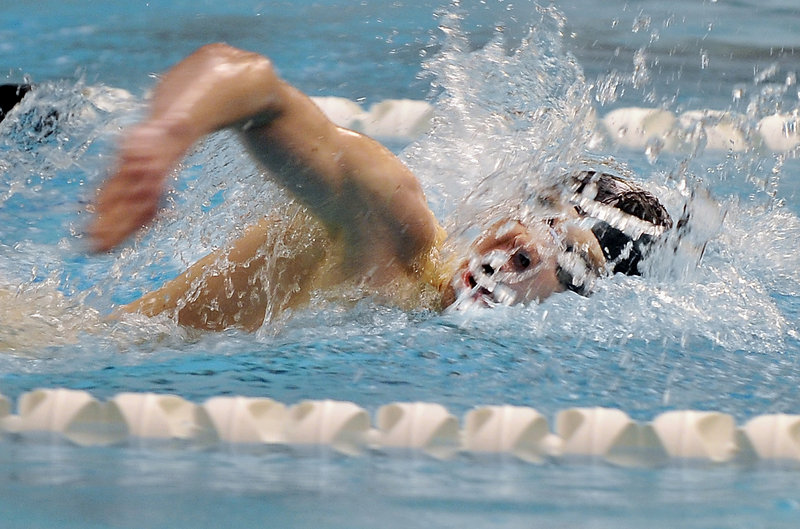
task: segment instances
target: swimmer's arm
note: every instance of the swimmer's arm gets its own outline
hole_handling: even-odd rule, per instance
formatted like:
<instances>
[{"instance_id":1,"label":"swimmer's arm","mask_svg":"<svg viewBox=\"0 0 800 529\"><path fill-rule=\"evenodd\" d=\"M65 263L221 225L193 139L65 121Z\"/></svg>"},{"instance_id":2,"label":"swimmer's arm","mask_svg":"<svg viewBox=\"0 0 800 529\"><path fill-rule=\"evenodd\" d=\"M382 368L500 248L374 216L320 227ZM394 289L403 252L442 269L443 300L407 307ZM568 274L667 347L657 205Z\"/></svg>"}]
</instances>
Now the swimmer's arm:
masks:
<instances>
[{"instance_id":1,"label":"swimmer's arm","mask_svg":"<svg viewBox=\"0 0 800 529\"><path fill-rule=\"evenodd\" d=\"M303 245L290 254L275 253L274 244L287 245L294 234L273 232L280 223L274 218L266 218L249 227L231 246L214 252L202 258L177 277L158 289L119 309L123 313L138 312L151 317L167 312L181 324L199 329L218 331L233 327L254 331L264 323L268 305L277 313L305 302L308 294L308 284L320 260L324 258L324 246L311 242ZM277 260L277 266L265 266L268 259Z\"/></svg>"},{"instance_id":2,"label":"swimmer's arm","mask_svg":"<svg viewBox=\"0 0 800 529\"><path fill-rule=\"evenodd\" d=\"M366 255L374 251L375 259L397 259L407 266L434 243L438 226L416 178L391 152L367 137L335 126L309 98L279 78L267 58L220 44L203 47L170 70L156 88L148 118L124 138L117 170L99 191L90 235L96 250L108 250L154 218L169 173L192 145L206 134L225 128L237 129L251 153L268 168L277 182L291 192L313 212L333 234L340 234L351 248Z\"/></svg>"}]
</instances>

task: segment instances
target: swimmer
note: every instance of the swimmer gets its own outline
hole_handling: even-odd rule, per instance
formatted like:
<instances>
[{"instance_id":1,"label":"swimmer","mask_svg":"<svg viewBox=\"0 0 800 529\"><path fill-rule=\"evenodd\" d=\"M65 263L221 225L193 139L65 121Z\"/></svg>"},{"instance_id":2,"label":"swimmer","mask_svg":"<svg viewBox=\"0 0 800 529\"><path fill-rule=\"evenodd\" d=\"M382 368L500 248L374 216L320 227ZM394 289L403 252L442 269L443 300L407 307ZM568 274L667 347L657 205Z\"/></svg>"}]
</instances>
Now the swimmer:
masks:
<instances>
[{"instance_id":1,"label":"swimmer","mask_svg":"<svg viewBox=\"0 0 800 529\"><path fill-rule=\"evenodd\" d=\"M471 246L467 257L459 260L444 256L445 232L429 208L419 181L397 157L372 138L334 125L308 97L279 77L268 58L220 43L201 47L167 72L156 86L146 119L127 132L120 145L117 166L98 191L88 235L95 251L108 251L154 219L169 175L189 149L205 135L227 128L236 131L252 157L307 211L288 222L268 216L249 228L230 245L201 259L178 277L120 310L153 316L166 313L183 325L214 331L234 327L252 331L262 326L269 306L280 311L307 304L312 293L351 283L369 291L398 296L407 287L433 292L437 309L465 302L485 306L538 302L565 289L587 294L595 277L616 271L634 274L645 245L672 224L662 206L647 193L618 178L588 171L574 178L574 204L555 198L549 206L553 214L533 223L511 217L493 223ZM641 225L633 236L610 225L603 207L635 217ZM293 245L297 250L282 255L280 266L268 266L269 245ZM579 221L588 215L599 219L592 228Z\"/></svg>"}]
</instances>

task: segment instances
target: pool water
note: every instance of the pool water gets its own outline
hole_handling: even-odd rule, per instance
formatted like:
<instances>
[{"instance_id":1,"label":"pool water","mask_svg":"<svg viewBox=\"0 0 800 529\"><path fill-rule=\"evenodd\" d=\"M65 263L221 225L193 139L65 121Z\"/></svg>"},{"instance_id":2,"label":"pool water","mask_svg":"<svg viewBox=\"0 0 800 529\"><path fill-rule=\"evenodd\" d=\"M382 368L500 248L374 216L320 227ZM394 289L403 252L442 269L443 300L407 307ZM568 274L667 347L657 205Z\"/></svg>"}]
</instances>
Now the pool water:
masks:
<instances>
[{"instance_id":1,"label":"pool water","mask_svg":"<svg viewBox=\"0 0 800 529\"><path fill-rule=\"evenodd\" d=\"M534 407L551 420L559 410L580 406L618 407L642 423L667 410L698 409L728 412L741 424L760 414L798 412L800 272L800 166L795 153L759 146L758 122L774 114L798 115L798 8L789 0L725 2L567 2L546 8L526 2L344 2L127 2L87 6L51 1L5 7L0 15L0 48L7 83L29 79L40 85L12 118L1 123L0 284L16 296L0 299L0 393L12 399L40 386L82 389L103 400L124 391L172 393L198 403L217 395L266 396L288 404L305 399L345 399L372 412L392 401L436 401L459 417L478 404L513 404ZM187 158L156 224L124 249L108 256L88 255L82 233L92 192L106 173L119 128L137 119L154 76L205 42L221 41L270 55L283 76L313 96L342 96L365 106L387 99L429 100L437 112L431 132L419 138L394 139L390 145L420 177L435 213L456 233L470 233L472 219L488 204L520 208L531 191L577 161L602 163L611 155L661 198L675 219L691 210L689 230L656 253L645 277L615 277L601 282L591 298L564 293L536 306L442 314L401 310L367 299L346 303L325 302L268 322L256 333L193 333L163 321L104 322L104 313L156 286L284 200L225 133L209 138ZM457 456L443 461L420 454L346 456L324 449L257 451L130 443L106 448L0 439L0 505L5 527L313 527L384 527L490 525L494 527L794 527L800 514L796 467L781 462L750 465L676 462L657 469L618 468L599 461L528 463L502 457ZM727 110L742 117L747 150L707 149L702 133L633 147L599 132L598 121L619 108L662 108L676 114L695 109Z\"/></svg>"}]
</instances>

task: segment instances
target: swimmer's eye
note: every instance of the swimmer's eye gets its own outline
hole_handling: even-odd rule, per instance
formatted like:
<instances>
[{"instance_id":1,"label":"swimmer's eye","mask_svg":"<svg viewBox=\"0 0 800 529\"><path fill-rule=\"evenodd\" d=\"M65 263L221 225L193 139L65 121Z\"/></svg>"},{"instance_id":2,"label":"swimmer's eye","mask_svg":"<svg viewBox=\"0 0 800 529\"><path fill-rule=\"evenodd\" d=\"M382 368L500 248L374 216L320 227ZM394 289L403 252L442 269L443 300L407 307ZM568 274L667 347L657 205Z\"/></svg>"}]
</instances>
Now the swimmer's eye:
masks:
<instances>
[{"instance_id":1,"label":"swimmer's eye","mask_svg":"<svg viewBox=\"0 0 800 529\"><path fill-rule=\"evenodd\" d=\"M516 252L512 258L512 261L516 269L521 270L525 270L529 268L531 264L531 258L529 253L525 250L521 250Z\"/></svg>"}]
</instances>

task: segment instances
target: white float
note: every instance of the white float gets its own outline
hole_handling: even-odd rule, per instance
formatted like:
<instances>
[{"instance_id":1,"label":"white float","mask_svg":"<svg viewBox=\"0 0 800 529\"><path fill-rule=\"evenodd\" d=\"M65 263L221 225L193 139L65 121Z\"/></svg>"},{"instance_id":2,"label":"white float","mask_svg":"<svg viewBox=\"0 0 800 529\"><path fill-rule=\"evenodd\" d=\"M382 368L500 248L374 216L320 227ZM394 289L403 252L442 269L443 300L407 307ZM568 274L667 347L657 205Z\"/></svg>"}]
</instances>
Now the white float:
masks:
<instances>
[{"instance_id":1,"label":"white float","mask_svg":"<svg viewBox=\"0 0 800 529\"><path fill-rule=\"evenodd\" d=\"M666 109L642 107L621 107L608 112L599 122L603 126L597 126L593 111L588 122L599 133L603 133L615 143L627 147L641 149L652 147L669 151L693 145L695 134L701 133L705 136L703 149L711 151L741 151L762 146L776 152L784 152L800 147L800 116L793 114L777 114L766 117L748 127L748 117L731 112L711 109L688 110L678 116ZM338 97L315 97L312 98L328 117L336 124L385 141L412 141L430 130L435 108L425 100L391 99L376 103L366 110L353 101Z\"/></svg>"},{"instance_id":2,"label":"white float","mask_svg":"<svg viewBox=\"0 0 800 529\"><path fill-rule=\"evenodd\" d=\"M377 425L379 432L377 443L382 448L407 448L420 450L433 456L441 458L449 457L456 453L460 448L459 424L457 419L442 406L434 403L412 402L410 403L394 403L380 407L377 414Z\"/></svg>"},{"instance_id":3,"label":"white float","mask_svg":"<svg viewBox=\"0 0 800 529\"><path fill-rule=\"evenodd\" d=\"M6 397L0 393L0 419L1 419L7 416L11 413L11 404L10 400Z\"/></svg>"},{"instance_id":4,"label":"white float","mask_svg":"<svg viewBox=\"0 0 800 529\"><path fill-rule=\"evenodd\" d=\"M120 442L128 436L128 430L122 417L114 406L98 401L85 391L62 389L40 389L23 394L18 401L18 416L9 415L2 420L5 431L22 434L45 433L58 434L79 445L106 445Z\"/></svg>"},{"instance_id":5,"label":"white float","mask_svg":"<svg viewBox=\"0 0 800 529\"><path fill-rule=\"evenodd\" d=\"M194 440L208 442L213 441L216 435L210 420L204 411L195 404L175 395L148 393L122 393L115 396L111 402L117 407L124 418L132 436L147 439L167 439Z\"/></svg>"},{"instance_id":6,"label":"white float","mask_svg":"<svg viewBox=\"0 0 800 529\"><path fill-rule=\"evenodd\" d=\"M747 422L742 429L747 439L758 457L765 459L773 459L800 460L800 415L776 414L757 416Z\"/></svg>"},{"instance_id":7,"label":"white float","mask_svg":"<svg viewBox=\"0 0 800 529\"><path fill-rule=\"evenodd\" d=\"M412 141L422 135L430 129L433 120L434 110L433 106L425 101L406 99L387 99L374 104L366 111L358 104L348 99L337 97L313 97L312 99L328 118L338 126L357 131L379 140L390 141Z\"/></svg>"},{"instance_id":8,"label":"white float","mask_svg":"<svg viewBox=\"0 0 800 529\"><path fill-rule=\"evenodd\" d=\"M759 122L757 128L766 146L770 149L774 151L780 152L792 150L800 145L800 117L796 115L776 114L764 118Z\"/></svg>"},{"instance_id":9,"label":"white float","mask_svg":"<svg viewBox=\"0 0 800 529\"><path fill-rule=\"evenodd\" d=\"M556 421L556 434L563 439L563 451L565 455L597 457L615 464L630 466L653 466L663 464L667 459L666 451L650 425L642 425L637 423L621 410L607 408L595 407L593 408L573 408L559 412Z\"/></svg>"},{"instance_id":10,"label":"white float","mask_svg":"<svg viewBox=\"0 0 800 529\"><path fill-rule=\"evenodd\" d=\"M545 457L560 455L561 443L559 439L550 433L547 419L533 408L504 405L506 406L487 406L474 409L465 414L463 438L464 449L471 452L486 453L509 453L523 460L531 462L541 462Z\"/></svg>"},{"instance_id":11,"label":"white float","mask_svg":"<svg viewBox=\"0 0 800 529\"><path fill-rule=\"evenodd\" d=\"M299 403L291 407L286 419L285 432L285 439L288 444L303 445L329 445L335 450L348 454L358 454L366 444L370 425L370 417L364 409L350 402L327 400L307 400Z\"/></svg>"},{"instance_id":12,"label":"white float","mask_svg":"<svg viewBox=\"0 0 800 529\"><path fill-rule=\"evenodd\" d=\"M705 136L705 148L711 150L730 150L737 152L745 150L752 145L745 136L742 124L745 118L726 112L706 109L689 111L682 113L677 120L687 134L694 133L698 128Z\"/></svg>"},{"instance_id":13,"label":"white float","mask_svg":"<svg viewBox=\"0 0 800 529\"><path fill-rule=\"evenodd\" d=\"M741 451L737 438L736 424L732 416L723 413L715 412L686 410L667 412L660 415L653 421L653 427L670 456L676 458L705 459L715 462L727 462L736 457Z\"/></svg>"},{"instance_id":14,"label":"white float","mask_svg":"<svg viewBox=\"0 0 800 529\"><path fill-rule=\"evenodd\" d=\"M687 111L676 117L672 112L659 108L626 107L613 110L603 117L602 122L604 130L613 142L626 147L641 149L655 146L660 149L673 150L682 146L693 146L694 134L701 133L705 136L705 149L711 151L742 151L763 146L775 152L790 151L800 146L800 116L793 114L777 114L766 117L748 127L746 116L724 111L709 109Z\"/></svg>"},{"instance_id":15,"label":"white float","mask_svg":"<svg viewBox=\"0 0 800 529\"><path fill-rule=\"evenodd\" d=\"M83 95L98 109L105 112L111 112L128 107L135 99L131 93L123 89L100 85L85 87L82 91Z\"/></svg>"},{"instance_id":16,"label":"white float","mask_svg":"<svg viewBox=\"0 0 800 529\"><path fill-rule=\"evenodd\" d=\"M610 112L603 118L602 122L607 132L614 142L631 148L645 148L650 142L657 141L661 143L663 148L672 148L676 142L675 133L677 119L674 114L666 110L654 108L628 107L614 110Z\"/></svg>"},{"instance_id":17,"label":"white float","mask_svg":"<svg viewBox=\"0 0 800 529\"><path fill-rule=\"evenodd\" d=\"M411 141L421 136L430 129L434 114L433 107L425 101L402 99L391 99L382 101L371 106L369 112L361 117L356 129L370 136L381 139L399 139Z\"/></svg>"},{"instance_id":18,"label":"white float","mask_svg":"<svg viewBox=\"0 0 800 529\"><path fill-rule=\"evenodd\" d=\"M208 400L203 404L203 408L208 416L220 440L230 443L262 443L275 444L285 442L284 428L288 411L285 405L269 398L227 397L216 397Z\"/></svg>"},{"instance_id":19,"label":"white float","mask_svg":"<svg viewBox=\"0 0 800 529\"><path fill-rule=\"evenodd\" d=\"M313 97L311 98L327 117L338 126L350 129L354 129L354 122L362 118L365 113L364 109L357 103L348 99L340 97L326 96L328 97Z\"/></svg>"}]
</instances>

